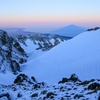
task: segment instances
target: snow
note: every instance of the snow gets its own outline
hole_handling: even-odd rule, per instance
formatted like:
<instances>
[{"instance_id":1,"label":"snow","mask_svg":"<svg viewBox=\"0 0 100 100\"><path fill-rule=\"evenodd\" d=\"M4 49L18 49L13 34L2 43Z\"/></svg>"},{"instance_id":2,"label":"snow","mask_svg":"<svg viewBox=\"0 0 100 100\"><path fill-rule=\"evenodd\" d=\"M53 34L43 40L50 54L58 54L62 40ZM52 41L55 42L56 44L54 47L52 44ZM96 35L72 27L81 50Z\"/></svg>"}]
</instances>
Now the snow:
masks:
<instances>
[{"instance_id":1,"label":"snow","mask_svg":"<svg viewBox=\"0 0 100 100\"><path fill-rule=\"evenodd\" d=\"M33 45L33 42L29 39L27 39L26 42L27 46L26 46L21 43L20 44L23 49L24 47L24 51L27 53L29 53L32 52L35 48L36 50L37 45Z\"/></svg>"},{"instance_id":2,"label":"snow","mask_svg":"<svg viewBox=\"0 0 100 100\"><path fill-rule=\"evenodd\" d=\"M3 84L8 85L13 84L13 82L16 77L16 75L14 75L10 72L9 72L5 74L4 73L0 73L0 84Z\"/></svg>"},{"instance_id":3,"label":"snow","mask_svg":"<svg viewBox=\"0 0 100 100\"><path fill-rule=\"evenodd\" d=\"M6 46L4 44L1 48L4 50L8 50L10 49Z\"/></svg>"},{"instance_id":4,"label":"snow","mask_svg":"<svg viewBox=\"0 0 100 100\"><path fill-rule=\"evenodd\" d=\"M36 58L37 57L38 57L46 52L43 52L40 50L37 51L35 50L30 53L28 53L28 57L29 55L28 60L29 61Z\"/></svg>"},{"instance_id":5,"label":"snow","mask_svg":"<svg viewBox=\"0 0 100 100\"><path fill-rule=\"evenodd\" d=\"M14 85L14 81L17 75L13 75L10 71L4 74L5 73L0 73L0 100L4 100L8 99L15 100L44 100L45 97L47 99L45 100L50 100L51 97L47 97L47 94L51 92L55 94L50 96L52 96L54 100L67 100L65 99L72 100L98 100L99 94L100 96L100 44L100 30L96 30L98 31L85 32L77 36L70 40L61 43L50 50L44 53L40 50L37 51L35 50L36 46L35 44L34 46L31 40L27 40L26 43L28 45L27 47L21 44L21 45L25 50L28 54L29 58L27 63L21 65L21 72L20 73L28 75L29 77L33 76L37 79L36 83L33 83L23 80L23 84L19 84L15 83ZM78 77L81 81L78 80L75 82L69 78L71 74L73 74L74 73L79 76ZM58 83L63 77L67 77L68 81L69 82L62 83ZM96 84L94 83L98 83L99 85L92 89L94 87L91 87L91 89L87 88L91 85ZM82 81L87 80L89 83L86 84ZM2 49L8 49L4 46L2 46ZM41 82L44 82L44 85L41 85ZM38 85L41 87L36 87L34 86ZM87 79L93 79L94 78L95 80L89 80ZM49 83L51 84L47 84L47 82ZM45 91L44 95L43 91ZM37 94L37 96L35 95L33 94ZM7 97L8 94L8 98Z\"/></svg>"},{"instance_id":6,"label":"snow","mask_svg":"<svg viewBox=\"0 0 100 100\"><path fill-rule=\"evenodd\" d=\"M50 41L54 46L54 41L55 43L54 39L51 39Z\"/></svg>"},{"instance_id":7,"label":"snow","mask_svg":"<svg viewBox=\"0 0 100 100\"><path fill-rule=\"evenodd\" d=\"M38 57L28 62L24 65L21 67L25 67L23 71L25 73L30 76L35 76L37 80L41 81L45 81L45 80L49 82L50 83L57 83L63 77L68 77L72 74L74 73L79 76L80 79L83 80L95 78L99 78L100 76L100 72L99 74L100 68L100 45L99 47L100 39L100 30L96 30L98 31L85 32L79 35L72 39L60 44L49 51Z\"/></svg>"},{"instance_id":8,"label":"snow","mask_svg":"<svg viewBox=\"0 0 100 100\"><path fill-rule=\"evenodd\" d=\"M27 46L26 46L21 43L20 44L23 49L24 47L24 51L28 54L28 61L30 61L30 60L35 58L45 53L45 52L40 51L42 50L36 50L37 47L38 49L38 45L36 45L33 43L34 42L29 39L28 38L25 42Z\"/></svg>"}]
</instances>

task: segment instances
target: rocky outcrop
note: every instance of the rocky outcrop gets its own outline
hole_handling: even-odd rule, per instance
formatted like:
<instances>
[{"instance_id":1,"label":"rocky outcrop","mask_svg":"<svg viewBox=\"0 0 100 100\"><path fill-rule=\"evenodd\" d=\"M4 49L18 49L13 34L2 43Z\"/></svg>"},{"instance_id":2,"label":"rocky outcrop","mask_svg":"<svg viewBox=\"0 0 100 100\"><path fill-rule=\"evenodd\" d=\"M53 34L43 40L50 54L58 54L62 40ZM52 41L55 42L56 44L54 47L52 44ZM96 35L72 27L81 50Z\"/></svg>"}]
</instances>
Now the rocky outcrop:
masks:
<instances>
[{"instance_id":1,"label":"rocky outcrop","mask_svg":"<svg viewBox=\"0 0 100 100\"><path fill-rule=\"evenodd\" d=\"M9 93L5 93L3 94L0 95L1 100L11 100Z\"/></svg>"},{"instance_id":2,"label":"rocky outcrop","mask_svg":"<svg viewBox=\"0 0 100 100\"><path fill-rule=\"evenodd\" d=\"M95 31L99 29L100 29L100 27L94 27L96 28L91 28L86 31Z\"/></svg>"},{"instance_id":3,"label":"rocky outcrop","mask_svg":"<svg viewBox=\"0 0 100 100\"><path fill-rule=\"evenodd\" d=\"M14 81L15 84L22 85L22 84L26 85L26 83L29 84L33 84L37 82L36 80L32 75L31 80L27 75L23 74L19 74Z\"/></svg>"},{"instance_id":4,"label":"rocky outcrop","mask_svg":"<svg viewBox=\"0 0 100 100\"><path fill-rule=\"evenodd\" d=\"M19 35L14 38L18 41L18 42L23 44L23 45L27 46L26 41L27 40L29 39L30 40L33 42L33 45L37 45L37 46L36 50L40 50L45 51L49 50L60 43L65 41L68 40L64 38L59 36L52 35L38 34L29 34L27 35Z\"/></svg>"},{"instance_id":5,"label":"rocky outcrop","mask_svg":"<svg viewBox=\"0 0 100 100\"><path fill-rule=\"evenodd\" d=\"M6 31L0 30L0 72L6 73L8 69L9 70L11 71L15 74L17 74L18 71L20 71L20 65L18 64L21 64L27 61L27 55L24 51L23 49L17 41L13 38L8 36Z\"/></svg>"},{"instance_id":6,"label":"rocky outcrop","mask_svg":"<svg viewBox=\"0 0 100 100\"><path fill-rule=\"evenodd\" d=\"M62 80L58 82L58 84L63 83L70 82L71 81L76 82L78 82L76 81L81 82L78 78L79 77L75 75L77 74L73 74L69 77L71 78L63 78Z\"/></svg>"},{"instance_id":7,"label":"rocky outcrop","mask_svg":"<svg viewBox=\"0 0 100 100\"><path fill-rule=\"evenodd\" d=\"M11 85L1 85L0 83L0 100L2 99L3 100L16 100L14 99L19 100L91 100L91 97L94 100L100 100L100 80L96 79L87 80L83 81L80 81L76 75L74 74L72 74L70 78L65 78L69 81L63 83L57 84L49 84L49 85L43 82L37 82L35 78L36 77L31 77L30 79L27 75L23 74L19 74L16 78L13 84Z\"/></svg>"}]
</instances>

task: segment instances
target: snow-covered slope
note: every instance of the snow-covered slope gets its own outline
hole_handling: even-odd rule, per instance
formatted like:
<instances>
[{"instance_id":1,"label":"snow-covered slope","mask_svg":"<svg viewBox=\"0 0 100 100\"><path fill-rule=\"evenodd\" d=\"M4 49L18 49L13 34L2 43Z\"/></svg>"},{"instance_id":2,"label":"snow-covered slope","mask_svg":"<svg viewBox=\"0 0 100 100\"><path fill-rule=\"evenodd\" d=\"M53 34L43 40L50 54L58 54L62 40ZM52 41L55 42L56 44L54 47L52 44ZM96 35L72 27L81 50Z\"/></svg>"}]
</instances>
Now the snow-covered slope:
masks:
<instances>
[{"instance_id":1,"label":"snow-covered slope","mask_svg":"<svg viewBox=\"0 0 100 100\"><path fill-rule=\"evenodd\" d=\"M53 35L38 34L29 34L27 35L19 35L14 38L20 43L20 44L23 49L24 47L25 52L29 55L29 60L32 60L30 59L35 58L45 53L45 51L48 51L49 50L60 43L65 41L68 40L61 37Z\"/></svg>"},{"instance_id":2,"label":"snow-covered slope","mask_svg":"<svg viewBox=\"0 0 100 100\"><path fill-rule=\"evenodd\" d=\"M86 31L88 29L74 25L71 25L67 26L63 28L56 30L51 33L56 34L64 36L74 37L81 33Z\"/></svg>"},{"instance_id":3,"label":"snow-covered slope","mask_svg":"<svg viewBox=\"0 0 100 100\"><path fill-rule=\"evenodd\" d=\"M22 66L23 70L23 72L30 76L35 76L37 80L41 81L45 80L51 83L55 83L59 81L62 77L68 77L72 74L74 73L82 80L84 80L94 78L100 78L100 30L96 30L96 31L85 32L79 35L72 39L60 44L44 54L37 58L32 60L31 61L26 63L26 64Z\"/></svg>"},{"instance_id":4,"label":"snow-covered slope","mask_svg":"<svg viewBox=\"0 0 100 100\"><path fill-rule=\"evenodd\" d=\"M96 30L92 29L94 31L91 31L83 33L72 39L59 44L50 50L39 56L34 58L34 49L36 48L31 49L32 41L28 41L31 39L29 39L25 41L21 41L24 40L22 38L20 42L24 42L23 48L26 49L27 47L24 46L25 44L30 45L27 50L26 50L29 55L30 61L29 59L27 63L21 65L21 71L23 72L19 72L19 75L15 75L10 72L4 73L6 74L0 73L0 100L100 100L100 73L99 75L100 69L100 45L99 47L100 39L100 29L95 31ZM17 41L10 37L8 37L6 33L4 31L0 31L0 38L1 36L0 43L1 48L0 64L3 65L5 60L8 65L12 63L8 62L7 62L14 59L19 61L21 57L27 58L27 56L19 56L21 53L18 52L19 48L22 48L18 45ZM7 56L7 52L11 52L12 56L8 57ZM16 67L16 64L15 63L12 65ZM7 41L11 39L12 40L13 39L13 41ZM3 67L5 68L9 66L7 66ZM49 84L51 83L56 83L54 84ZM87 80L87 79L91 79L92 80ZM13 47L12 49L9 47ZM17 58L16 55L18 55L18 56ZM5 43L6 45L3 44ZM14 51L16 50L17 52ZM94 79L97 78L99 79Z\"/></svg>"}]
</instances>

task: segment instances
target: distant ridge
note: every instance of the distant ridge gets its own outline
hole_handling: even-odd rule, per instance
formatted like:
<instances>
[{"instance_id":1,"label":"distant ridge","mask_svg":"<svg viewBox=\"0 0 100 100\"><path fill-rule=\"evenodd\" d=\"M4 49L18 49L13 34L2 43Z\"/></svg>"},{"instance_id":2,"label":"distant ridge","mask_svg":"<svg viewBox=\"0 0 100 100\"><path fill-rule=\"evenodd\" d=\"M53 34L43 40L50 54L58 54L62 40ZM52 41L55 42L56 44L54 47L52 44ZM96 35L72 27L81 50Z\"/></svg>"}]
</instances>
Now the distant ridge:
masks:
<instances>
[{"instance_id":1,"label":"distant ridge","mask_svg":"<svg viewBox=\"0 0 100 100\"><path fill-rule=\"evenodd\" d=\"M81 33L86 31L87 29L88 28L84 28L79 26L74 25L71 25L64 27L60 29L56 30L51 33L64 36L74 37Z\"/></svg>"}]
</instances>

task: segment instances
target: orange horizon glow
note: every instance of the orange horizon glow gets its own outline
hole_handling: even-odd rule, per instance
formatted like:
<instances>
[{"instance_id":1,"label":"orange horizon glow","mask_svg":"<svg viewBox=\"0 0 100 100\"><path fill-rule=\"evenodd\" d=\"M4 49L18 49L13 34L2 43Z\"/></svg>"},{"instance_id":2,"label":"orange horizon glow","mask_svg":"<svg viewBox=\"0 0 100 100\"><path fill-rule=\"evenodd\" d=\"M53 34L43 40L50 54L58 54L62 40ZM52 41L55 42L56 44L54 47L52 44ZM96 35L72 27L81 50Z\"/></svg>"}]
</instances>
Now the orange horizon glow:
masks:
<instances>
[{"instance_id":1,"label":"orange horizon glow","mask_svg":"<svg viewBox=\"0 0 100 100\"><path fill-rule=\"evenodd\" d=\"M72 24L74 24L88 27L95 26L100 26L100 16L99 12L100 10L100 6L99 8L100 1L96 0L91 2L91 0L82 1L78 0L77 1L69 0L71 1L67 0L58 1L50 0L49 1L45 0L41 1L41 0L36 1L32 0L29 1L25 0L18 0L16 1L12 0L6 1L8 0L4 0L0 2L2 4L0 7L1 7L0 12L1 13L0 18L0 27L23 27L27 28L28 27L38 28L51 28L49 29L56 27L63 27Z\"/></svg>"}]
</instances>

